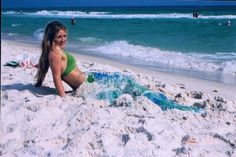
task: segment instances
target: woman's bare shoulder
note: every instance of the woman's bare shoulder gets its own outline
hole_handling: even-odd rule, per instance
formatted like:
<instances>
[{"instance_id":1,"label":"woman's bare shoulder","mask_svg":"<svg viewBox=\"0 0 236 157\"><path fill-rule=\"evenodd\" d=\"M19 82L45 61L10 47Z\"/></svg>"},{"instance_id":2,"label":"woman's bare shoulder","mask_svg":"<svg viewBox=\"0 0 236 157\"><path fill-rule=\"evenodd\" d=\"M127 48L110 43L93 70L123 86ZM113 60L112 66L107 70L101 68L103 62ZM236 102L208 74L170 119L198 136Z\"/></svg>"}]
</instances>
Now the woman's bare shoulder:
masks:
<instances>
[{"instance_id":1,"label":"woman's bare shoulder","mask_svg":"<svg viewBox=\"0 0 236 157\"><path fill-rule=\"evenodd\" d=\"M57 49L53 49L49 52L49 56L48 56L50 61L52 58L54 60L61 59L61 58L63 54L61 51L63 50Z\"/></svg>"},{"instance_id":2,"label":"woman's bare shoulder","mask_svg":"<svg viewBox=\"0 0 236 157\"><path fill-rule=\"evenodd\" d=\"M49 63L50 65L54 64L59 65L61 62L62 55L60 53L53 51L52 50L49 54L48 59L49 59Z\"/></svg>"}]
</instances>

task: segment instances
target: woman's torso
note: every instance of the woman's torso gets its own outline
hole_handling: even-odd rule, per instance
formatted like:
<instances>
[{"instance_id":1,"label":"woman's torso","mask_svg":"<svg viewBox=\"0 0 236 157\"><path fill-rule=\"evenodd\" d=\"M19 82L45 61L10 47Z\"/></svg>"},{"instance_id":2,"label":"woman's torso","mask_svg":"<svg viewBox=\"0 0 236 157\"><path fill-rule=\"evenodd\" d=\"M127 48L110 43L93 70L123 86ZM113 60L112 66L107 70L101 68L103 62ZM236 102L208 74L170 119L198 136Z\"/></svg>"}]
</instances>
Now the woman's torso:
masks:
<instances>
[{"instance_id":1,"label":"woman's torso","mask_svg":"<svg viewBox=\"0 0 236 157\"><path fill-rule=\"evenodd\" d=\"M59 51L55 53L59 53L60 57L60 63L58 63L58 66L60 66L60 71L62 80L66 82L71 88L75 90L77 88L84 82L85 78L85 74L82 72L77 68L76 63L69 63L71 64L75 64L75 65L72 70L69 70L69 72L67 72L66 76L64 75L66 70L68 70L68 66L71 66L67 64L68 60L67 56L64 52L63 50L59 50ZM48 57L52 59L55 57ZM53 55L52 53L49 54Z\"/></svg>"}]
</instances>

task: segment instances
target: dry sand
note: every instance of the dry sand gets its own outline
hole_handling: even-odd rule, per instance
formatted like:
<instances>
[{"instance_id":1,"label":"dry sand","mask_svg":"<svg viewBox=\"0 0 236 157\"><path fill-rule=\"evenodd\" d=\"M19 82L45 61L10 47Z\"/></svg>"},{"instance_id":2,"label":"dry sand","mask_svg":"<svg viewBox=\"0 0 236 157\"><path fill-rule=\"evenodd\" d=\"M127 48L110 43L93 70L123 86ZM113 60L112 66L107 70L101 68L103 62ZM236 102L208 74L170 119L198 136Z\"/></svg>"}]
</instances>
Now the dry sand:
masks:
<instances>
[{"instance_id":1,"label":"dry sand","mask_svg":"<svg viewBox=\"0 0 236 157\"><path fill-rule=\"evenodd\" d=\"M207 81L157 72L150 71L132 66L128 65L124 65L116 62L90 56L77 55L78 67L83 71L88 71L92 70L101 71L128 73L134 75L136 79L140 84L148 87L153 91L165 93L167 97L182 104L189 105L197 104L203 108L204 112L197 113L189 111L173 110L162 111L159 106L153 103L145 97L141 96L134 99L128 94L121 95L118 99L116 105L111 106L107 101L98 100L94 97L84 96L69 93L64 99L55 94L55 90L50 70L47 75L42 88L35 88L33 85L35 76L37 69L20 67L15 68L3 66L5 62L16 59L18 55L23 54L34 57L40 53L40 49L36 46L4 40L1 40L1 114L0 141L0 156L38 157L45 156L63 156L70 157L74 156L85 157L94 156L121 157L172 156L211 157L236 157L236 88L233 86ZM66 90L71 90L65 83L64 85ZM89 86L88 89L84 88L85 92L89 92Z\"/></svg>"}]
</instances>

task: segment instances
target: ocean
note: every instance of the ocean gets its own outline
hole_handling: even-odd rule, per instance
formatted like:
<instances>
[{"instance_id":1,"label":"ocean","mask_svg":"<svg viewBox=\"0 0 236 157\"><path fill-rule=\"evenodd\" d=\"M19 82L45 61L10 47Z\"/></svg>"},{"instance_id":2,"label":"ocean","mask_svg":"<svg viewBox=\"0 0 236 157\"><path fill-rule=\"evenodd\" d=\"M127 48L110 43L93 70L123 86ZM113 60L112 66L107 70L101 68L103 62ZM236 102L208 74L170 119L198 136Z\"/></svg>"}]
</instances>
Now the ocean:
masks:
<instances>
[{"instance_id":1,"label":"ocean","mask_svg":"<svg viewBox=\"0 0 236 157\"><path fill-rule=\"evenodd\" d=\"M43 35L44 29L47 23L53 20L57 20L63 23L68 28L68 41L67 50L81 54L91 55L100 57L153 70L209 80L223 83L236 85L236 7L220 7L214 8L202 7L124 7L90 8L68 8L28 9L2 10L2 21L1 38L30 43L40 45ZM192 12L197 9L200 14L198 18L193 18ZM76 24L72 26L71 21L72 17L76 20ZM230 20L230 25L225 24Z\"/></svg>"}]
</instances>

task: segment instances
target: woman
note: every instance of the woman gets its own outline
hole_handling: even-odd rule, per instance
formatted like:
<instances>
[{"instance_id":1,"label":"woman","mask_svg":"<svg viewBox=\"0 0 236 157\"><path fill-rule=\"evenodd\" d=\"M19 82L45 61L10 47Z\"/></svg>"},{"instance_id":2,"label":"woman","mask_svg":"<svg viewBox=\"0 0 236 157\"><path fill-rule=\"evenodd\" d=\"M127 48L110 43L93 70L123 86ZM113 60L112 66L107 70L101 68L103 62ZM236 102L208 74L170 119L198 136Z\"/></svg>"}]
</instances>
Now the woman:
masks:
<instances>
[{"instance_id":1,"label":"woman","mask_svg":"<svg viewBox=\"0 0 236 157\"><path fill-rule=\"evenodd\" d=\"M42 53L40 57L39 62L38 70L36 76L37 81L35 85L36 87L40 87L42 84L46 74L48 72L49 66L51 69L54 83L58 93L61 97L64 97L65 95L64 87L63 86L62 81L64 81L74 90L78 88L85 80L85 76L77 67L75 58L71 55L64 51L67 41L67 31L65 26L59 22L58 21L54 21L49 23L46 27L42 43Z\"/></svg>"}]
</instances>

